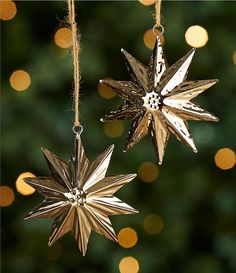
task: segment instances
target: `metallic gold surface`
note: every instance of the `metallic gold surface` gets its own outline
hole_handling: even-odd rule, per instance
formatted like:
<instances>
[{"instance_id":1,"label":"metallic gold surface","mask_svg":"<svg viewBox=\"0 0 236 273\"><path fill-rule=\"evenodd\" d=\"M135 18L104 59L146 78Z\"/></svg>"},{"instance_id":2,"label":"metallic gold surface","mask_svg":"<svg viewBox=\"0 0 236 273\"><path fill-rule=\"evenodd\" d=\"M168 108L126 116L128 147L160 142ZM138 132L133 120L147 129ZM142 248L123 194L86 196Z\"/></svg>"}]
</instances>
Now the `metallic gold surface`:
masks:
<instances>
[{"instance_id":1,"label":"metallic gold surface","mask_svg":"<svg viewBox=\"0 0 236 273\"><path fill-rule=\"evenodd\" d=\"M45 197L45 200L28 214L24 219L35 218L54 218L51 234L49 240L49 245L51 245L58 239L66 233L72 231L81 252L85 255L90 234L92 230L112 240L117 241L117 237L108 216L112 215L137 213L138 211L128 205L112 195L123 186L134 178L136 174L119 175L105 177L114 147L113 145L106 150L94 161L90 163L85 154L79 134L76 134L73 152L68 164L46 149L42 149L51 172L51 176L46 177L30 177L23 180L36 189L39 193Z\"/></svg>"},{"instance_id":2,"label":"metallic gold surface","mask_svg":"<svg viewBox=\"0 0 236 273\"><path fill-rule=\"evenodd\" d=\"M155 45L148 67L145 66L124 50L121 50L124 56L129 73L131 77L131 81L118 81L106 79L99 81L107 86L112 87L117 94L125 101L117 110L112 111L100 121L131 119L131 126L124 152L133 147L137 142L150 133L152 137L160 163L161 164L163 160L166 145L171 131L180 141L188 145L194 152L198 152L188 128L187 120L195 120L218 121L218 118L190 101L192 99L216 83L219 80L203 80L187 81L186 79L189 67L196 49L190 50L187 54L169 68L159 38Z\"/></svg>"}]
</instances>

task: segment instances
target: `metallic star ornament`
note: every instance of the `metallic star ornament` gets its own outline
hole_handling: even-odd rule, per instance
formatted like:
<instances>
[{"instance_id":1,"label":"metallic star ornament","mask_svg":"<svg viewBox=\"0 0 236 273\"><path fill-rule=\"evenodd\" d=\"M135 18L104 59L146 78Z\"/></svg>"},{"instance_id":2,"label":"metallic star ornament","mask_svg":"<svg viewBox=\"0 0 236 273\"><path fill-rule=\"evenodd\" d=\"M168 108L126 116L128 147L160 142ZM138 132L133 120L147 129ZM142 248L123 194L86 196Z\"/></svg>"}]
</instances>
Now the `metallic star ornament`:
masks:
<instances>
[{"instance_id":1,"label":"metallic star ornament","mask_svg":"<svg viewBox=\"0 0 236 273\"><path fill-rule=\"evenodd\" d=\"M106 150L94 161L90 163L85 154L79 134L75 137L74 150L68 164L49 151L44 148L42 150L45 156L52 175L50 176L31 178L26 178L25 182L35 188L45 199L42 203L28 214L24 219L35 218L54 218L51 234L49 240L49 246L66 233L72 231L81 252L85 255L90 235L92 230L114 241L118 241L108 216L112 215L137 213L138 211L112 195L119 189L134 178L136 174L119 175L105 177L114 147L113 145Z\"/></svg>"},{"instance_id":2,"label":"metallic star ornament","mask_svg":"<svg viewBox=\"0 0 236 273\"><path fill-rule=\"evenodd\" d=\"M170 67L168 66L160 40L161 39L157 39L152 56L147 67L141 63L123 49L121 51L124 55L127 67L132 80L130 81L119 81L107 79L100 80L101 83L112 88L125 102L116 110L112 111L101 120L102 122L113 120L131 119L131 126L124 152L131 148L145 136L150 133L152 137L159 160L159 164L162 163L165 150L170 132L174 134L178 139L186 144L195 152L197 152L193 139L189 131L187 121L192 120L218 121L217 117L189 101L216 83L219 80L201 80L187 81L186 79L189 67L196 49L190 50L187 54Z\"/></svg>"}]
</instances>

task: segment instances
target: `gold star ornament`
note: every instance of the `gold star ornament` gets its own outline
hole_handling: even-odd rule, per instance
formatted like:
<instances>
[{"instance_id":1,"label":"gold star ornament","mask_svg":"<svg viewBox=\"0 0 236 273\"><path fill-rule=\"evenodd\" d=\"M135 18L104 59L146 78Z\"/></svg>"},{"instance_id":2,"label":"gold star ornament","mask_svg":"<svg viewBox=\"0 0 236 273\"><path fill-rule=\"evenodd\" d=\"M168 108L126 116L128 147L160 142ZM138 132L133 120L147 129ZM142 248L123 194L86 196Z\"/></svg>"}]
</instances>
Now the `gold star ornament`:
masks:
<instances>
[{"instance_id":1,"label":"gold star ornament","mask_svg":"<svg viewBox=\"0 0 236 273\"><path fill-rule=\"evenodd\" d=\"M123 104L116 110L112 111L100 121L131 119L131 126L124 152L131 148L144 137L150 133L152 137L159 160L160 165L162 163L165 150L170 133L173 133L178 139L186 144L195 152L197 152L193 139L189 131L187 121L192 120L218 121L217 117L190 101L215 83L219 80L199 80L189 81L186 79L189 67L196 49L190 50L187 54L170 67L168 66L160 40L161 39L157 39L152 56L147 67L141 63L123 49L121 50L124 56L129 73L131 77L131 81L119 81L107 79L99 81L107 86L112 87L117 94L124 100Z\"/></svg>"},{"instance_id":2,"label":"gold star ornament","mask_svg":"<svg viewBox=\"0 0 236 273\"><path fill-rule=\"evenodd\" d=\"M51 172L51 176L31 178L26 178L25 182L35 188L45 199L41 204L30 212L25 218L54 218L51 234L49 240L49 246L66 233L72 231L81 252L85 255L90 235L92 230L112 240L117 241L117 237L108 216L113 215L138 213L135 209L112 195L123 186L134 178L137 174L132 174L112 176L105 176L107 171L110 160L114 147L113 145L106 150L94 161L90 163L85 154L80 137L77 133L75 139L74 150L68 164L46 149L42 149Z\"/></svg>"}]
</instances>

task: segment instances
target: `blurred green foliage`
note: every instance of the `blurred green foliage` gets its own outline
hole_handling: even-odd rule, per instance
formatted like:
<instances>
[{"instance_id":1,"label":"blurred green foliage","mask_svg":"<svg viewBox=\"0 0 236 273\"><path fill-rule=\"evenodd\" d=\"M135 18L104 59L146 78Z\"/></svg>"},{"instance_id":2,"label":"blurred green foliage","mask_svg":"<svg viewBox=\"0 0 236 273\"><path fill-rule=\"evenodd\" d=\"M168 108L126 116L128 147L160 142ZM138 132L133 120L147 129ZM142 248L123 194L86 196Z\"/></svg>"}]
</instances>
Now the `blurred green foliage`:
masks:
<instances>
[{"instance_id":1,"label":"blurred green foliage","mask_svg":"<svg viewBox=\"0 0 236 273\"><path fill-rule=\"evenodd\" d=\"M15 190L15 181L19 174L25 171L30 171L37 175L47 175L48 169L39 147L44 146L66 160L71 152L73 135L71 129L73 123L72 100L72 79L73 75L71 54L66 55L53 43L53 37L56 30L63 25L66 13L66 1L17 1L17 15L13 20L1 22L1 67L2 111L2 184L10 186L15 192L15 202L10 206L2 209L1 238L2 250L2 273L51 273L74 272L92 273L99 272L119 272L118 265L121 258L125 256L134 256L140 263L140 272L147 273L231 273L236 272L236 206L235 169L224 171L217 168L214 162L214 156L217 150L223 147L229 147L235 150L236 121L235 76L235 66L232 59L233 53L236 49L235 24L236 2L214 1L164 1L162 11L163 23L165 27L165 50L169 63L172 64L189 50L184 38L184 33L190 25L198 24L208 29L209 41L204 48L197 50L190 70L189 79L204 79L217 78L221 81L196 99L201 105L216 114L220 119L220 123L190 122L190 128L199 150L197 156L172 137L167 148L164 165L159 168L160 175L154 183L146 184L138 179L123 188L117 195L140 211L137 215L111 217L116 232L123 227L130 226L137 230L139 239L137 245L130 249L125 249L93 232L86 257L82 257L78 251L73 236L66 235L54 246L48 249L47 242L51 223L47 220L23 221L24 216L42 199L37 193L30 196L22 196ZM157 161L149 136L143 140L130 151L123 155L122 149L128 130L129 122L125 122L125 131L121 137L112 139L106 136L99 118L121 103L119 99L105 100L97 94L98 79L110 76L116 79L129 79L120 51L121 46L146 64L152 52L143 45L143 33L155 23L152 18L153 6L146 7L135 1L77 1L76 5L81 36L81 68L82 72L80 109L84 132L82 137L88 157L92 159L112 143L117 144L110 166L110 173L129 173L136 172L139 164L145 161ZM12 72L21 68L30 73L32 84L26 92L16 92L9 86L9 78ZM142 223L145 216L154 213L160 215L164 222L164 229L159 235L149 235L143 229Z\"/></svg>"}]
</instances>

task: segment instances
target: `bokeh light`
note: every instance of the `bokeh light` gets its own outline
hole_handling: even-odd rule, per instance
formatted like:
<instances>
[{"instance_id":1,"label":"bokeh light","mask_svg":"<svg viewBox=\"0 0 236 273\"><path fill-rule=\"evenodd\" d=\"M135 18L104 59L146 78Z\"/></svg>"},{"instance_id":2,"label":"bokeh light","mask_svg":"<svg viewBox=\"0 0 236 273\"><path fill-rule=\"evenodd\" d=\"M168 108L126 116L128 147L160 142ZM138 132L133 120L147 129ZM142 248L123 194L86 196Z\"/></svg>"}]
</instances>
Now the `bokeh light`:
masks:
<instances>
[{"instance_id":1,"label":"bokeh light","mask_svg":"<svg viewBox=\"0 0 236 273\"><path fill-rule=\"evenodd\" d=\"M152 215L147 215L144 219L143 223L143 227L146 232L153 235L160 233L163 230L164 224L163 220L159 215L155 214L150 214Z\"/></svg>"},{"instance_id":2,"label":"bokeh light","mask_svg":"<svg viewBox=\"0 0 236 273\"><path fill-rule=\"evenodd\" d=\"M8 206L12 204L14 200L14 193L12 189L10 187L6 186L0 186L0 206L4 207Z\"/></svg>"},{"instance_id":3,"label":"bokeh light","mask_svg":"<svg viewBox=\"0 0 236 273\"><path fill-rule=\"evenodd\" d=\"M137 260L136 258L135 260L135 258L131 256L127 256L127 257L122 258L119 264L119 267L120 273L138 273L139 271L139 264Z\"/></svg>"},{"instance_id":4,"label":"bokeh light","mask_svg":"<svg viewBox=\"0 0 236 273\"><path fill-rule=\"evenodd\" d=\"M223 148L219 150L218 150L216 154L215 155L215 163L217 167L223 170L225 170L233 168L235 166L236 160L235 152L232 150L228 148Z\"/></svg>"},{"instance_id":5,"label":"bokeh light","mask_svg":"<svg viewBox=\"0 0 236 273\"><path fill-rule=\"evenodd\" d=\"M14 71L10 77L10 83L11 87L17 91L24 91L29 88L29 87L31 83L31 79L29 73L23 70L16 70L18 71Z\"/></svg>"},{"instance_id":6,"label":"bokeh light","mask_svg":"<svg viewBox=\"0 0 236 273\"><path fill-rule=\"evenodd\" d=\"M65 27L64 27L57 30L54 36L54 40L56 45L61 48L68 48L72 46L72 32L69 28Z\"/></svg>"},{"instance_id":7,"label":"bokeh light","mask_svg":"<svg viewBox=\"0 0 236 273\"><path fill-rule=\"evenodd\" d=\"M149 29L147 30L146 31L143 36L143 40L146 47L150 49L153 49L157 38L155 34L154 36L153 29ZM164 37L162 34L160 37L161 44L165 43L164 42ZM157 30L156 30L155 31L157 34L161 32Z\"/></svg>"},{"instance_id":8,"label":"bokeh light","mask_svg":"<svg viewBox=\"0 0 236 273\"><path fill-rule=\"evenodd\" d=\"M236 66L236 51L234 51L233 56L233 62Z\"/></svg>"},{"instance_id":9,"label":"bokeh light","mask_svg":"<svg viewBox=\"0 0 236 273\"><path fill-rule=\"evenodd\" d=\"M23 179L29 177L35 177L35 175L29 172L25 172L21 174L20 174L17 179L16 182L16 187L17 191L23 195L29 195L35 192L35 189L26 183L25 183Z\"/></svg>"},{"instance_id":10,"label":"bokeh light","mask_svg":"<svg viewBox=\"0 0 236 273\"><path fill-rule=\"evenodd\" d=\"M10 20L14 18L17 12L16 4L13 1L9 0L3 0L5 1L0 1L0 19L5 20Z\"/></svg>"},{"instance_id":11,"label":"bokeh light","mask_svg":"<svg viewBox=\"0 0 236 273\"><path fill-rule=\"evenodd\" d=\"M121 136L124 130L124 126L123 121L110 121L112 122L108 122L104 123L104 131L106 135L112 138L115 138Z\"/></svg>"},{"instance_id":12,"label":"bokeh light","mask_svg":"<svg viewBox=\"0 0 236 273\"><path fill-rule=\"evenodd\" d=\"M155 181L158 176L158 170L157 165L152 162L145 162L141 164L140 165L138 168L138 175L141 180L145 182L151 182Z\"/></svg>"},{"instance_id":13,"label":"bokeh light","mask_svg":"<svg viewBox=\"0 0 236 273\"><path fill-rule=\"evenodd\" d=\"M140 3L146 6L148 6L153 4L157 1L155 0L138 0Z\"/></svg>"},{"instance_id":14,"label":"bokeh light","mask_svg":"<svg viewBox=\"0 0 236 273\"><path fill-rule=\"evenodd\" d=\"M118 241L120 245L121 246L125 248L130 248L136 245L138 239L137 234L135 230L129 227L128 227L120 230L118 234Z\"/></svg>"},{"instance_id":15,"label":"bokeh light","mask_svg":"<svg viewBox=\"0 0 236 273\"><path fill-rule=\"evenodd\" d=\"M97 90L98 88L98 92L100 96L106 99L111 99L115 97L116 95L116 94L111 87L109 87L101 83L98 83ZM108 79L112 79L110 78L105 78Z\"/></svg>"},{"instance_id":16,"label":"bokeh light","mask_svg":"<svg viewBox=\"0 0 236 273\"><path fill-rule=\"evenodd\" d=\"M208 34L206 30L202 27L198 25L194 25L194 26L189 27L186 32L185 35L186 42L191 46L195 48L199 48L205 46L208 40Z\"/></svg>"}]
</instances>

